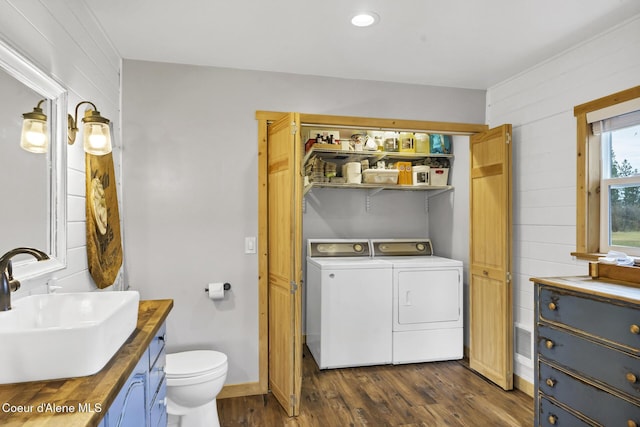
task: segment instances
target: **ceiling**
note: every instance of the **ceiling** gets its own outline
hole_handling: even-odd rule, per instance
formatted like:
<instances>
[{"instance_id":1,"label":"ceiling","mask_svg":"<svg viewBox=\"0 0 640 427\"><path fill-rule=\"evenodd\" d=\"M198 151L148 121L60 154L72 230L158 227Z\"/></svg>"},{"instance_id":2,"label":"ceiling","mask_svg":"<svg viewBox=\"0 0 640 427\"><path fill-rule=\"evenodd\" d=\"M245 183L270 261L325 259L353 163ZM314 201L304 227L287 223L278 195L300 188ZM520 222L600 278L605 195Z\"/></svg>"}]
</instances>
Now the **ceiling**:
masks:
<instances>
[{"instance_id":1,"label":"ceiling","mask_svg":"<svg viewBox=\"0 0 640 427\"><path fill-rule=\"evenodd\" d=\"M123 58L131 59L382 81L481 89L486 89L640 13L640 1L635 0L272 0L85 0ZM380 16L379 22L369 28L358 28L350 25L350 18L361 10L374 11Z\"/></svg>"}]
</instances>

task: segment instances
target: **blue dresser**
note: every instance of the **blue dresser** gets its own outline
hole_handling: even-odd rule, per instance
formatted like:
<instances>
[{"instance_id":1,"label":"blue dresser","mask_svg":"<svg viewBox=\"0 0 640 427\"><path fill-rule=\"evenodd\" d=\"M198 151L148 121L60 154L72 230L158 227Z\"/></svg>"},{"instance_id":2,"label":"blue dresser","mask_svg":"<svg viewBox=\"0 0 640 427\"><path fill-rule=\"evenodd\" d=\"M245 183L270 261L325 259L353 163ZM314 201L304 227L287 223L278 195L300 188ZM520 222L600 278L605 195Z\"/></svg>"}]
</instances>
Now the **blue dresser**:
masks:
<instances>
[{"instance_id":1,"label":"blue dresser","mask_svg":"<svg viewBox=\"0 0 640 427\"><path fill-rule=\"evenodd\" d=\"M535 315L536 319L535 338L535 426L614 426L629 427L640 426L640 289L598 281L587 277L532 279L535 283Z\"/></svg>"}]
</instances>

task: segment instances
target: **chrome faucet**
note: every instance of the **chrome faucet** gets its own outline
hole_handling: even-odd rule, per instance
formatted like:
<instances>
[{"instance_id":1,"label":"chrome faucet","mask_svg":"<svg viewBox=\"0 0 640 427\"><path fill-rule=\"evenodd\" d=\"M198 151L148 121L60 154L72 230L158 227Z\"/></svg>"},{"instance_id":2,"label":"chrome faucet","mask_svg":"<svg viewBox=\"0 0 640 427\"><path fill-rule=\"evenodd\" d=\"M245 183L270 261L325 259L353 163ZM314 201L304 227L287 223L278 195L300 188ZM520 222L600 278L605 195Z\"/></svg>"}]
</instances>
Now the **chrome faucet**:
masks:
<instances>
[{"instance_id":1,"label":"chrome faucet","mask_svg":"<svg viewBox=\"0 0 640 427\"><path fill-rule=\"evenodd\" d=\"M11 250L0 257L0 311L6 311L11 310L11 292L20 289L20 282L13 278L12 265L12 258L17 255L22 254L27 254L32 256L39 261L48 260L49 256L43 252L36 249L23 247Z\"/></svg>"}]
</instances>

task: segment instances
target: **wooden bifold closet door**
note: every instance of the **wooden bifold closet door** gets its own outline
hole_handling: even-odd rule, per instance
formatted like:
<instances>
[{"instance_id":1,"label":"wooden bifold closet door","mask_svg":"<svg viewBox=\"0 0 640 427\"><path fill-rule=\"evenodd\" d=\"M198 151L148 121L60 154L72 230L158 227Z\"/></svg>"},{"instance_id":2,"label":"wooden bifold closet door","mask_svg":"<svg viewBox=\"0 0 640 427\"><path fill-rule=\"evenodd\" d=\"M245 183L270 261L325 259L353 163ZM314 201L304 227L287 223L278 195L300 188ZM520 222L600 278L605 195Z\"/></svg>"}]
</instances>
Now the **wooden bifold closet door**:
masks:
<instances>
[{"instance_id":1,"label":"wooden bifold closet door","mask_svg":"<svg viewBox=\"0 0 640 427\"><path fill-rule=\"evenodd\" d=\"M511 266L512 234L511 125L502 126L470 136L471 163L470 180L470 352L470 367L506 390L513 389L513 328Z\"/></svg>"},{"instance_id":2,"label":"wooden bifold closet door","mask_svg":"<svg viewBox=\"0 0 640 427\"><path fill-rule=\"evenodd\" d=\"M299 399L302 381L301 304L301 290L297 288L301 285L302 269L301 263L302 251L302 198L301 149L298 113L288 113L278 120L268 125L268 153L267 157L268 179L268 261L269 337L269 385L273 394L283 407L289 416L299 415Z\"/></svg>"}]
</instances>

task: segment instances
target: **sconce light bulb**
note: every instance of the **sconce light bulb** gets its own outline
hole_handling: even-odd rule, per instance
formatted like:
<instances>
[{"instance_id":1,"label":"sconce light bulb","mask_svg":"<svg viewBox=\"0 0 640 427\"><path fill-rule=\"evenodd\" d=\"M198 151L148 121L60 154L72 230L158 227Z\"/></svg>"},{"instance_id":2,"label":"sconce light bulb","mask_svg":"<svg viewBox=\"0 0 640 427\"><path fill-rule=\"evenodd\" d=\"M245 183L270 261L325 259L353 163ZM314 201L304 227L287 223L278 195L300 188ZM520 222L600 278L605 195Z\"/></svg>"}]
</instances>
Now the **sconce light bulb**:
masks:
<instances>
[{"instance_id":1,"label":"sconce light bulb","mask_svg":"<svg viewBox=\"0 0 640 427\"><path fill-rule=\"evenodd\" d=\"M112 150L110 132L107 124L103 123L90 123L85 123L84 130L84 149L86 153L97 155L102 155L110 153Z\"/></svg>"},{"instance_id":2,"label":"sconce light bulb","mask_svg":"<svg viewBox=\"0 0 640 427\"><path fill-rule=\"evenodd\" d=\"M105 145L106 139L105 135L102 133L101 129L96 129L98 130L93 130L89 137L89 142L91 146L93 149L97 149L102 147ZM99 126L94 126L95 129Z\"/></svg>"},{"instance_id":3,"label":"sconce light bulb","mask_svg":"<svg viewBox=\"0 0 640 427\"><path fill-rule=\"evenodd\" d=\"M36 119L24 119L22 134L20 145L24 150L34 153L46 153L48 148L48 136L47 125L45 121Z\"/></svg>"}]
</instances>

